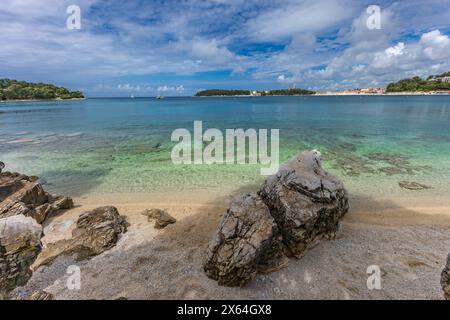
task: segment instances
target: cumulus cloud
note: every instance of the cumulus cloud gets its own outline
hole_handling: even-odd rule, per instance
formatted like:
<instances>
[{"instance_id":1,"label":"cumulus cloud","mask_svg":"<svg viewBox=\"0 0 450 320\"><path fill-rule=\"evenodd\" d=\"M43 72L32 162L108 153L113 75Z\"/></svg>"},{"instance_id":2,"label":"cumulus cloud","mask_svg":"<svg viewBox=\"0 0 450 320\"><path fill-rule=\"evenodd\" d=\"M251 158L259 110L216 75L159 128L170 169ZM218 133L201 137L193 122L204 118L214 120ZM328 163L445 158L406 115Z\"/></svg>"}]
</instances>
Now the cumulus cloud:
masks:
<instances>
[{"instance_id":1,"label":"cumulus cloud","mask_svg":"<svg viewBox=\"0 0 450 320\"><path fill-rule=\"evenodd\" d=\"M181 93L185 90L183 85L176 86L172 86L162 85L164 86L159 86L157 89L158 92L174 92Z\"/></svg>"}]
</instances>

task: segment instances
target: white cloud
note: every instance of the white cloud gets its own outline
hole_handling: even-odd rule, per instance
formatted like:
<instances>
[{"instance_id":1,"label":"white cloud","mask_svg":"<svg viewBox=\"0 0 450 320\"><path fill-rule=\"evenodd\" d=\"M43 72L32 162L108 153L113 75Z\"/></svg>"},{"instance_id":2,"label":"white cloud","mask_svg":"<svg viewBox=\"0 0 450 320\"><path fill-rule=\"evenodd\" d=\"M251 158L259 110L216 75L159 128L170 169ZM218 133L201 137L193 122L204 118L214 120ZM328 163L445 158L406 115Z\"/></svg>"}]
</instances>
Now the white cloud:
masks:
<instances>
[{"instance_id":1,"label":"white cloud","mask_svg":"<svg viewBox=\"0 0 450 320\"><path fill-rule=\"evenodd\" d=\"M173 86L161 85L163 86L159 86L157 89L158 92L173 92L180 93L184 92L185 89L183 85Z\"/></svg>"},{"instance_id":2,"label":"white cloud","mask_svg":"<svg viewBox=\"0 0 450 320\"><path fill-rule=\"evenodd\" d=\"M392 47L386 49L385 52L387 56L399 56L403 55L405 46L403 42L399 42L398 44Z\"/></svg>"},{"instance_id":3,"label":"white cloud","mask_svg":"<svg viewBox=\"0 0 450 320\"><path fill-rule=\"evenodd\" d=\"M297 34L322 30L335 25L347 18L351 17L354 9L350 2L334 0L317 0L315 1L298 1L287 3L287 5L279 6L248 21L247 27L249 36L254 39L263 41L278 40L285 38L290 38Z\"/></svg>"}]
</instances>

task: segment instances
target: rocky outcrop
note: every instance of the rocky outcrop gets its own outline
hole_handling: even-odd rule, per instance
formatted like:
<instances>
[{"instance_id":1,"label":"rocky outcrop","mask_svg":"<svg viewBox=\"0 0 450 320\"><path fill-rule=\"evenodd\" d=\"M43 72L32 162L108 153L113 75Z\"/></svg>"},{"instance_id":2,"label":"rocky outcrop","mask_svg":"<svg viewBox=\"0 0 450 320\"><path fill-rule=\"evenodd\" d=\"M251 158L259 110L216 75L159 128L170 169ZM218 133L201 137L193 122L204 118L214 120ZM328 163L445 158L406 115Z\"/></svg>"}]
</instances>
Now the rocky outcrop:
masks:
<instances>
[{"instance_id":1,"label":"rocky outcrop","mask_svg":"<svg viewBox=\"0 0 450 320\"><path fill-rule=\"evenodd\" d=\"M165 211L160 209L148 209L144 211L141 214L148 217L148 221L155 221L154 227L157 229L162 229L166 227L167 225L176 223L176 219L174 218Z\"/></svg>"},{"instance_id":2,"label":"rocky outcrop","mask_svg":"<svg viewBox=\"0 0 450 320\"><path fill-rule=\"evenodd\" d=\"M316 151L309 151L294 157L279 169L278 173L268 178L260 190L259 194L268 207L280 230L289 254L300 259L306 250L314 246L322 239L333 239L338 229L339 221L348 210L348 198L343 184L334 176L322 169L320 159L320 153Z\"/></svg>"},{"instance_id":3,"label":"rocky outcrop","mask_svg":"<svg viewBox=\"0 0 450 320\"><path fill-rule=\"evenodd\" d=\"M445 266L441 274L441 285L444 292L444 295L445 299L450 300L450 252L447 257L446 265Z\"/></svg>"},{"instance_id":4,"label":"rocky outcrop","mask_svg":"<svg viewBox=\"0 0 450 320\"><path fill-rule=\"evenodd\" d=\"M16 215L6 218L0 219L0 298L4 297L13 289L17 286L24 285L28 280L31 275L30 265L34 262L41 249L42 226L30 217L26 217L23 215Z\"/></svg>"},{"instance_id":5,"label":"rocky outcrop","mask_svg":"<svg viewBox=\"0 0 450 320\"><path fill-rule=\"evenodd\" d=\"M223 216L218 228L209 244L204 269L207 275L213 279L217 280L220 285L233 286L240 286L246 284L254 278L258 271L273 267L277 264L281 267L280 260L276 259L282 251L278 228L267 207L258 195L253 193L233 198L227 213Z\"/></svg>"},{"instance_id":6,"label":"rocky outcrop","mask_svg":"<svg viewBox=\"0 0 450 320\"><path fill-rule=\"evenodd\" d=\"M21 214L27 216L34 218L39 223L43 223L46 218L62 210L73 208L73 200L67 197L57 196L51 195L44 190L38 181L38 177L30 177L22 174L5 172L0 174L0 218L4 218Z\"/></svg>"},{"instance_id":7,"label":"rocky outcrop","mask_svg":"<svg viewBox=\"0 0 450 320\"><path fill-rule=\"evenodd\" d=\"M348 200L346 191L342 183L335 177L322 169L320 161L320 153L316 151L307 151L291 159L274 175L268 178L257 194L250 194L239 196L232 201L227 213L223 216L218 229L209 244L204 269L208 276L218 281L220 285L235 286L241 286L252 280L256 275L258 271L272 271L278 269L286 264L285 254L298 258L302 257L306 251L323 239L333 239L338 229L340 220L348 210Z\"/></svg>"},{"instance_id":8,"label":"rocky outcrop","mask_svg":"<svg viewBox=\"0 0 450 320\"><path fill-rule=\"evenodd\" d=\"M0 163L0 173L2 173L2 171L5 167L5 165L1 160Z\"/></svg>"},{"instance_id":9,"label":"rocky outcrop","mask_svg":"<svg viewBox=\"0 0 450 320\"><path fill-rule=\"evenodd\" d=\"M50 243L41 253L32 267L35 271L40 266L51 262L57 257L61 255L70 255L75 254L78 260L85 259L99 254L115 246L121 234L126 232L126 222L122 216L120 216L116 208L109 206L95 209L84 213L80 215L72 232L72 238L60 240L54 243Z\"/></svg>"}]
</instances>

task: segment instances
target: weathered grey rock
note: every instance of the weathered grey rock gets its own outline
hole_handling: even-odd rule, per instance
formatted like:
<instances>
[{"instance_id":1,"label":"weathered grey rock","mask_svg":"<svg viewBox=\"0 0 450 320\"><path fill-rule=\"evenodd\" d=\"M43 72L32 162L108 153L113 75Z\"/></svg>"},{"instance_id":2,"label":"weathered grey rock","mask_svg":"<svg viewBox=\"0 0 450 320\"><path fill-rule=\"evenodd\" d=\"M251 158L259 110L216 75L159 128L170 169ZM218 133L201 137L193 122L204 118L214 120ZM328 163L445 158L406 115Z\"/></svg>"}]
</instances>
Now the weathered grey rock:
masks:
<instances>
[{"instance_id":1,"label":"weathered grey rock","mask_svg":"<svg viewBox=\"0 0 450 320\"><path fill-rule=\"evenodd\" d=\"M446 300L450 300L450 252L447 258L446 264L441 274L441 285L444 292L444 296Z\"/></svg>"},{"instance_id":2,"label":"weathered grey rock","mask_svg":"<svg viewBox=\"0 0 450 320\"><path fill-rule=\"evenodd\" d=\"M56 213L60 210L65 210L73 207L73 201L69 198L61 196L52 196L45 192L39 183L37 177L30 177L16 173L5 172L0 174L0 218L21 214L35 218L38 223L43 223L49 215Z\"/></svg>"},{"instance_id":3,"label":"weathered grey rock","mask_svg":"<svg viewBox=\"0 0 450 320\"><path fill-rule=\"evenodd\" d=\"M17 202L9 208L9 210L2 215L3 218L10 217L8 216L22 215L29 216L31 212L31 209L23 203L21 202Z\"/></svg>"},{"instance_id":4,"label":"weathered grey rock","mask_svg":"<svg viewBox=\"0 0 450 320\"><path fill-rule=\"evenodd\" d=\"M49 196L49 201L52 205L54 209L59 210L67 210L73 208L74 206L73 200L71 198L63 196L51 196L50 198Z\"/></svg>"},{"instance_id":5,"label":"weathered grey rock","mask_svg":"<svg viewBox=\"0 0 450 320\"><path fill-rule=\"evenodd\" d=\"M157 229L162 229L166 227L167 225L176 223L176 219L174 218L165 211L160 209L147 209L142 212L142 216L143 215L148 217L148 221L150 221L154 220L155 222L154 227Z\"/></svg>"},{"instance_id":6,"label":"weathered grey rock","mask_svg":"<svg viewBox=\"0 0 450 320\"><path fill-rule=\"evenodd\" d=\"M0 174L5 167L5 164L1 161L0 162Z\"/></svg>"},{"instance_id":7,"label":"weathered grey rock","mask_svg":"<svg viewBox=\"0 0 450 320\"><path fill-rule=\"evenodd\" d=\"M208 276L218 281L220 285L235 286L241 286L252 280L259 271L267 272L276 270L287 264L286 254L299 258L310 248L317 244L320 240L334 238L339 226L339 222L348 210L348 200L346 191L342 183L338 179L321 168L320 153L314 150L305 152L291 159L274 175L268 178L257 194L248 194L234 198L227 212L222 218L218 229L209 244L204 269Z\"/></svg>"},{"instance_id":8,"label":"weathered grey rock","mask_svg":"<svg viewBox=\"0 0 450 320\"><path fill-rule=\"evenodd\" d=\"M30 265L33 263L41 249L40 239L42 235L42 226L30 217L26 217L22 215L17 215L0 219L0 298L4 297L13 289L17 286L25 285L31 275Z\"/></svg>"},{"instance_id":9,"label":"weathered grey rock","mask_svg":"<svg viewBox=\"0 0 450 320\"><path fill-rule=\"evenodd\" d=\"M44 291L35 291L29 296L28 300L53 300L54 298L52 294Z\"/></svg>"},{"instance_id":10,"label":"weathered grey rock","mask_svg":"<svg viewBox=\"0 0 450 320\"><path fill-rule=\"evenodd\" d=\"M301 153L290 160L279 169L278 173L268 178L260 190L259 194L269 209L279 228L283 238L283 242L286 246L290 255L299 258L310 248L317 244L321 239L333 239L339 226L339 221L348 210L348 199L346 191L341 181L321 168L320 153L315 150Z\"/></svg>"},{"instance_id":11,"label":"weathered grey rock","mask_svg":"<svg viewBox=\"0 0 450 320\"><path fill-rule=\"evenodd\" d=\"M426 185L415 182L409 181L401 181L398 183L401 188L411 190L419 190L430 189L431 187Z\"/></svg>"},{"instance_id":12,"label":"weathered grey rock","mask_svg":"<svg viewBox=\"0 0 450 320\"><path fill-rule=\"evenodd\" d=\"M232 201L229 209L222 218L217 230L209 244L206 259L204 263L204 269L207 275L213 279L217 280L220 285L233 286L241 286L252 280L260 269L266 270L277 266L282 268L282 251L280 247L280 238L276 224L267 207L258 195L251 193L236 197Z\"/></svg>"},{"instance_id":13,"label":"weathered grey rock","mask_svg":"<svg viewBox=\"0 0 450 320\"><path fill-rule=\"evenodd\" d=\"M43 223L46 218L50 215L56 211L56 210L51 204L47 203L44 204L39 206L34 209L29 215L30 216L35 219L39 224Z\"/></svg>"},{"instance_id":14,"label":"weathered grey rock","mask_svg":"<svg viewBox=\"0 0 450 320\"><path fill-rule=\"evenodd\" d=\"M21 202L26 205L38 206L46 203L48 199L46 194L39 183L30 181L30 178L24 175L6 172L0 174L0 217L8 211L12 206L18 202Z\"/></svg>"},{"instance_id":15,"label":"weathered grey rock","mask_svg":"<svg viewBox=\"0 0 450 320\"><path fill-rule=\"evenodd\" d=\"M60 255L66 254L69 255L75 254L78 260L85 259L99 254L115 246L121 234L126 232L126 222L122 216L120 216L116 208L109 206L98 208L88 212L81 214L76 223L76 226L72 232L72 238L60 240L54 243L50 243L43 250L35 262L31 267L35 270L42 265L48 264Z\"/></svg>"}]
</instances>

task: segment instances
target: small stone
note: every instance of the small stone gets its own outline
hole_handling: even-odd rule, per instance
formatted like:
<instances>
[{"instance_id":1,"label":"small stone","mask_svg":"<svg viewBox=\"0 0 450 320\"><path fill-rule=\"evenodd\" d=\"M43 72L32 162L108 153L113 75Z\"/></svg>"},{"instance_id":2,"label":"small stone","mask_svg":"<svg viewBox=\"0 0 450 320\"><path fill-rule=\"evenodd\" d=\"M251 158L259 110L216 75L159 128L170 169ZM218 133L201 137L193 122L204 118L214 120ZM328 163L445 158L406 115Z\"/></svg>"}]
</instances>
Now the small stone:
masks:
<instances>
[{"instance_id":1,"label":"small stone","mask_svg":"<svg viewBox=\"0 0 450 320\"><path fill-rule=\"evenodd\" d=\"M52 294L44 291L36 291L32 293L28 299L29 300L53 300L54 298Z\"/></svg>"},{"instance_id":2,"label":"small stone","mask_svg":"<svg viewBox=\"0 0 450 320\"><path fill-rule=\"evenodd\" d=\"M71 198L62 196L58 196L54 202L52 202L52 206L58 210L67 210L73 208L74 206L73 200Z\"/></svg>"},{"instance_id":3,"label":"small stone","mask_svg":"<svg viewBox=\"0 0 450 320\"><path fill-rule=\"evenodd\" d=\"M157 229L161 229L166 227L167 225L176 223L176 219L174 218L169 214L165 211L160 209L147 209L142 212L142 216L143 215L148 217L148 221L155 220L155 225L153 226Z\"/></svg>"}]
</instances>

